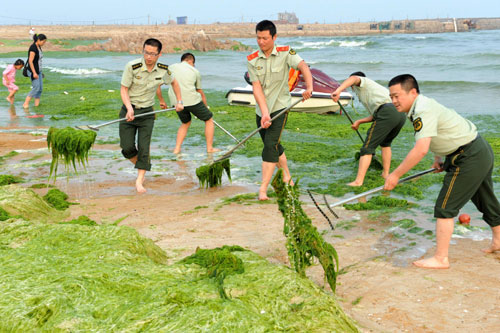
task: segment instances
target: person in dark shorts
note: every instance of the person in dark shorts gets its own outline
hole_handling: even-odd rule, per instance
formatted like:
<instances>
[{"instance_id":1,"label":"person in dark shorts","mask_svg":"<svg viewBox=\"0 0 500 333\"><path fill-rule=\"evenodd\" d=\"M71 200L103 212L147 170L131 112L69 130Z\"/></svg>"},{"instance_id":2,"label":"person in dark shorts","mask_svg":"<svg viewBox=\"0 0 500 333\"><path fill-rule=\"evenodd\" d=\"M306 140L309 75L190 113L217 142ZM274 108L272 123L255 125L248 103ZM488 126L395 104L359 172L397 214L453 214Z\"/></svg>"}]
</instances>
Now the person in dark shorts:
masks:
<instances>
[{"instance_id":1,"label":"person in dark shorts","mask_svg":"<svg viewBox=\"0 0 500 333\"><path fill-rule=\"evenodd\" d=\"M214 125L212 112L208 109L206 97L202 89L201 82L201 74L195 67L195 56L190 53L186 53L181 56L181 63L171 65L170 68L180 87L184 105L184 110L177 113L182 123L178 130L177 135L176 145L173 152L177 154L181 152L181 146L186 136L191 123L191 113L199 119L205 122L205 128L206 148L208 153L216 152L220 150L213 147ZM169 98L172 105L176 104L176 98L172 86L169 90Z\"/></svg>"},{"instance_id":2,"label":"person in dark shorts","mask_svg":"<svg viewBox=\"0 0 500 333\"><path fill-rule=\"evenodd\" d=\"M355 121L351 128L356 131L361 124L372 122L371 126L367 132L366 139L360 151L360 156L358 172L355 180L347 185L354 186L362 186L365 176L377 147L380 146L382 151L382 167L383 165L382 177L386 178L389 173L392 155L391 144L399 133L405 122L406 118L404 115L399 113L391 102L388 89L366 77L363 72L355 72L347 79L331 94L332 98L336 103L339 100L341 92L350 86L369 113L369 116Z\"/></svg>"},{"instance_id":3,"label":"person in dark shorts","mask_svg":"<svg viewBox=\"0 0 500 333\"><path fill-rule=\"evenodd\" d=\"M291 104L291 97L289 92L288 77L290 68L300 70L306 83L306 89L302 95L304 100L312 97L312 75L306 62L289 46L275 46L276 26L270 20L265 20L258 23L256 27L256 36L259 49L247 57L247 66L250 80L253 87L253 92L256 102L256 116L257 126L263 128L260 133L264 146L262 154L262 183L259 190L259 200L268 200L267 189L272 177L275 167L283 168L283 179L285 183L292 183L284 150L280 142L281 134L286 123L287 113L283 114L271 123L270 119Z\"/></svg>"},{"instance_id":4,"label":"person in dark shorts","mask_svg":"<svg viewBox=\"0 0 500 333\"><path fill-rule=\"evenodd\" d=\"M389 83L390 96L394 105L399 112L405 113L413 124L416 144L403 161L386 179L384 189L391 190L397 185L399 178L415 166L430 150L435 154L433 166L438 171L446 171L441 189L434 208L434 216L437 220L436 225L436 250L433 257L416 261L412 264L418 267L425 268L449 268L448 251L450 242L454 228L454 219L460 210L470 199L482 214L483 218L491 228L493 236L491 246L482 250L489 254L500 250L500 204L494 192L492 177L494 155L491 146L478 133L475 125L452 110L421 94L416 80L411 74L404 74L394 77ZM445 158L444 165L441 159Z\"/></svg>"},{"instance_id":5,"label":"person in dark shorts","mask_svg":"<svg viewBox=\"0 0 500 333\"><path fill-rule=\"evenodd\" d=\"M136 189L139 194L147 191L143 186L146 172L151 169L150 154L150 145L155 116L151 115L135 119L136 115L153 111L153 106L155 102L155 94L160 99L160 108L166 108L166 104L161 95L161 84L171 84L179 101L176 107L176 111L183 111L180 88L167 65L157 62L161 54L162 45L159 40L151 38L146 40L143 46L143 57L129 62L125 67L121 82L121 96L123 104L119 117L128 119L119 123L120 146L124 157L130 160L138 171L136 182Z\"/></svg>"}]
</instances>

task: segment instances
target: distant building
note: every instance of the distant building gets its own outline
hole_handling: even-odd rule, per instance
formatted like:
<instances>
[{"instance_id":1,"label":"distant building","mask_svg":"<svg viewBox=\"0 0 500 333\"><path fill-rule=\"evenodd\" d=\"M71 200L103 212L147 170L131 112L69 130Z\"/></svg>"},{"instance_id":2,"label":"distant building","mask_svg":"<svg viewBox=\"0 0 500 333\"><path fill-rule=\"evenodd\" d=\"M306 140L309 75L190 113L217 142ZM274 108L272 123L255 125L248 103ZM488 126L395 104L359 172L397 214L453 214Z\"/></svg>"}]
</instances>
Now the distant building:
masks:
<instances>
[{"instance_id":1,"label":"distant building","mask_svg":"<svg viewBox=\"0 0 500 333\"><path fill-rule=\"evenodd\" d=\"M297 24L299 23L299 19L297 18L296 14L292 12L291 13L285 12L281 12L283 13L278 13L278 20L274 22L280 24Z\"/></svg>"},{"instance_id":2,"label":"distant building","mask_svg":"<svg viewBox=\"0 0 500 333\"><path fill-rule=\"evenodd\" d=\"M182 24L187 24L187 16L181 16L176 18L177 20L177 24L182 25L180 24L184 25Z\"/></svg>"}]
</instances>

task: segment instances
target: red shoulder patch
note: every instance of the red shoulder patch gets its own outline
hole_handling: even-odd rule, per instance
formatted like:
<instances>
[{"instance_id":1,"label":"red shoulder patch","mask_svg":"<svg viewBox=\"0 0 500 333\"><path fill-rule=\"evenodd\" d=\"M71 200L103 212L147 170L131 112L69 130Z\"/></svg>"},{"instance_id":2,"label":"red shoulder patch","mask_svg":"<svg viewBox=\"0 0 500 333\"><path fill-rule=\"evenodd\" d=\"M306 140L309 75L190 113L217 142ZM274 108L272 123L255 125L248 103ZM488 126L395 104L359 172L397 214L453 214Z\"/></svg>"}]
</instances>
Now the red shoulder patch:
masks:
<instances>
[{"instance_id":1,"label":"red shoulder patch","mask_svg":"<svg viewBox=\"0 0 500 333\"><path fill-rule=\"evenodd\" d=\"M255 51L255 52L247 56L247 60L250 61L255 58L259 56L258 55L259 51Z\"/></svg>"},{"instance_id":2,"label":"red shoulder patch","mask_svg":"<svg viewBox=\"0 0 500 333\"><path fill-rule=\"evenodd\" d=\"M290 50L290 46L279 46L281 47L277 47L276 49L279 53L280 52L286 51L286 52Z\"/></svg>"}]
</instances>

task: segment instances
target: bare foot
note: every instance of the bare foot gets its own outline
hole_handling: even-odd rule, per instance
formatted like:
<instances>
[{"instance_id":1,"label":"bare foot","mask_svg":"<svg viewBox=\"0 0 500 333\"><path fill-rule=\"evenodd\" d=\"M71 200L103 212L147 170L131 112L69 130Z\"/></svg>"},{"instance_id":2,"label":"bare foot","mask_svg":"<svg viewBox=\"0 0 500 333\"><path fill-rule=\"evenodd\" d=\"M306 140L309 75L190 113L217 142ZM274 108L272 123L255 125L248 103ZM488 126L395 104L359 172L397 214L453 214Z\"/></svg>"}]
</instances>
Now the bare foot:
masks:
<instances>
[{"instance_id":1,"label":"bare foot","mask_svg":"<svg viewBox=\"0 0 500 333\"><path fill-rule=\"evenodd\" d=\"M499 251L500 251L500 246L495 246L497 245L493 244L491 246L487 248L481 249L482 252L487 253L493 253Z\"/></svg>"},{"instance_id":2,"label":"bare foot","mask_svg":"<svg viewBox=\"0 0 500 333\"><path fill-rule=\"evenodd\" d=\"M6 100L11 104L15 103L14 102L14 99L11 97L6 97Z\"/></svg>"},{"instance_id":3,"label":"bare foot","mask_svg":"<svg viewBox=\"0 0 500 333\"><path fill-rule=\"evenodd\" d=\"M174 149L173 152L175 154L180 154L181 150L179 149Z\"/></svg>"},{"instance_id":4,"label":"bare foot","mask_svg":"<svg viewBox=\"0 0 500 333\"><path fill-rule=\"evenodd\" d=\"M23 108L25 109L29 109L29 104L23 104Z\"/></svg>"},{"instance_id":5,"label":"bare foot","mask_svg":"<svg viewBox=\"0 0 500 333\"><path fill-rule=\"evenodd\" d=\"M358 187L363 185L362 181L361 183L360 183L356 181L353 181L353 182L346 184L349 186L354 187Z\"/></svg>"},{"instance_id":6,"label":"bare foot","mask_svg":"<svg viewBox=\"0 0 500 333\"><path fill-rule=\"evenodd\" d=\"M147 192L147 191L144 187L141 181L137 180L136 183L136 187L137 193L142 194Z\"/></svg>"},{"instance_id":7,"label":"bare foot","mask_svg":"<svg viewBox=\"0 0 500 333\"><path fill-rule=\"evenodd\" d=\"M263 192L259 191L259 195L258 200L260 201L264 201L269 200L269 197L268 197L266 192Z\"/></svg>"},{"instance_id":8,"label":"bare foot","mask_svg":"<svg viewBox=\"0 0 500 333\"><path fill-rule=\"evenodd\" d=\"M212 149L207 149L207 153L213 153L221 151L220 149L216 148L210 148Z\"/></svg>"},{"instance_id":9,"label":"bare foot","mask_svg":"<svg viewBox=\"0 0 500 333\"><path fill-rule=\"evenodd\" d=\"M382 178L385 179L388 177L388 173L381 173Z\"/></svg>"},{"instance_id":10,"label":"bare foot","mask_svg":"<svg viewBox=\"0 0 500 333\"><path fill-rule=\"evenodd\" d=\"M429 258L420 260L413 262L413 266L414 265L420 268L437 269L447 269L450 267L448 259L448 257L437 257L436 256Z\"/></svg>"}]
</instances>

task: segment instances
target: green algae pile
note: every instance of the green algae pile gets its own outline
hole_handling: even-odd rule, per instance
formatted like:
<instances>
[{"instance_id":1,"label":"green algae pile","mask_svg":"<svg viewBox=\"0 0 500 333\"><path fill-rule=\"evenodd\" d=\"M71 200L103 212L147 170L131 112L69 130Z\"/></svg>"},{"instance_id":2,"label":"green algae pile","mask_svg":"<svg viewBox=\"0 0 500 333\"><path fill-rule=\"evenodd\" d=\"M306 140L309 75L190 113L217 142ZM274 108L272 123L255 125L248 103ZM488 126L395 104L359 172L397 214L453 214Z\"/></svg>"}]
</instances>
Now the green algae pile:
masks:
<instances>
[{"instance_id":1,"label":"green algae pile","mask_svg":"<svg viewBox=\"0 0 500 333\"><path fill-rule=\"evenodd\" d=\"M96 226L98 225L95 221L84 215L82 215L77 218L69 221L60 222L60 224L75 224L89 226Z\"/></svg>"},{"instance_id":2,"label":"green algae pile","mask_svg":"<svg viewBox=\"0 0 500 333\"><path fill-rule=\"evenodd\" d=\"M68 208L72 203L71 203L67 201L68 197L68 195L58 189L50 189L44 197L43 195L43 199L53 207L58 210L64 210Z\"/></svg>"},{"instance_id":3,"label":"green algae pile","mask_svg":"<svg viewBox=\"0 0 500 333\"><path fill-rule=\"evenodd\" d=\"M390 208L406 208L415 207L417 204L409 203L407 200L394 198L383 196L377 196L371 198L365 203L348 204L344 204L344 207L348 210L380 210Z\"/></svg>"},{"instance_id":4,"label":"green algae pile","mask_svg":"<svg viewBox=\"0 0 500 333\"><path fill-rule=\"evenodd\" d=\"M54 208L32 190L20 186L15 184L4 186L0 186L0 207L9 213L10 216L18 216L26 220L49 221L62 221L70 214L66 211L61 211Z\"/></svg>"},{"instance_id":5,"label":"green algae pile","mask_svg":"<svg viewBox=\"0 0 500 333\"><path fill-rule=\"evenodd\" d=\"M23 178L15 176L9 175L0 175L0 186L2 186L12 184L20 183L24 182Z\"/></svg>"},{"instance_id":6,"label":"green algae pile","mask_svg":"<svg viewBox=\"0 0 500 333\"><path fill-rule=\"evenodd\" d=\"M31 190L19 188L23 191L25 206L36 208L42 202L46 211L43 215L41 210L29 221L23 218L13 218L0 222L0 274L2 278L0 304L0 332L33 332L118 331L123 332L154 331L175 332L197 331L254 332L290 331L312 331L357 332L356 324L342 312L334 297L324 292L312 282L284 266L272 264L251 251L243 251L238 247L227 247L211 250L199 250L192 256L170 265L166 264L168 258L164 251L130 227L109 225L83 225L79 223L51 223L60 220L58 211L48 205ZM18 190L16 184L0 188L0 207L13 207L20 196L2 196L2 188L11 187L10 192ZM223 277L223 289L228 298L221 298L219 284L214 282L217 276ZM49 223L39 220L40 215L51 216L55 214ZM85 216L75 220L89 221Z\"/></svg>"},{"instance_id":7,"label":"green algae pile","mask_svg":"<svg viewBox=\"0 0 500 333\"><path fill-rule=\"evenodd\" d=\"M234 255L232 252L239 251L244 251L244 249L238 246L222 246L224 247L210 250L202 249L198 248L194 254L184 259L182 262L188 264L194 263L207 269L207 276L214 279L216 282L220 297L225 299L229 298L223 287L224 279L228 276L234 274L240 274L244 272L244 268L242 260Z\"/></svg>"},{"instance_id":8,"label":"green algae pile","mask_svg":"<svg viewBox=\"0 0 500 333\"><path fill-rule=\"evenodd\" d=\"M10 214L2 208L0 206L0 221L6 221L6 220L11 218Z\"/></svg>"},{"instance_id":9,"label":"green algae pile","mask_svg":"<svg viewBox=\"0 0 500 333\"><path fill-rule=\"evenodd\" d=\"M301 276L305 277L307 268L313 265L314 258L317 258L323 268L327 280L333 292L335 292L339 263L337 252L333 246L325 241L318 231L312 224L312 222L303 210L299 199L300 193L297 181L293 187L283 182L283 170L279 169L271 183L277 195L279 208L284 218L284 233L287 239L287 248L290 261L297 273Z\"/></svg>"},{"instance_id":10,"label":"green algae pile","mask_svg":"<svg viewBox=\"0 0 500 333\"><path fill-rule=\"evenodd\" d=\"M196 169L196 174L199 180L201 187L213 187L221 185L222 181L222 175L224 171L225 171L230 181L231 179L230 166L230 162L229 158L207 165L201 166Z\"/></svg>"},{"instance_id":11,"label":"green algae pile","mask_svg":"<svg viewBox=\"0 0 500 333\"><path fill-rule=\"evenodd\" d=\"M85 167L88 162L88 155L91 148L95 141L96 133L90 130L78 130L71 127L67 127L62 129L51 127L48 132L47 137L47 145L52 154L52 159L49 178L53 176L55 180L60 159L64 163L67 173L72 166L75 171L77 171L77 163L85 168Z\"/></svg>"}]
</instances>

